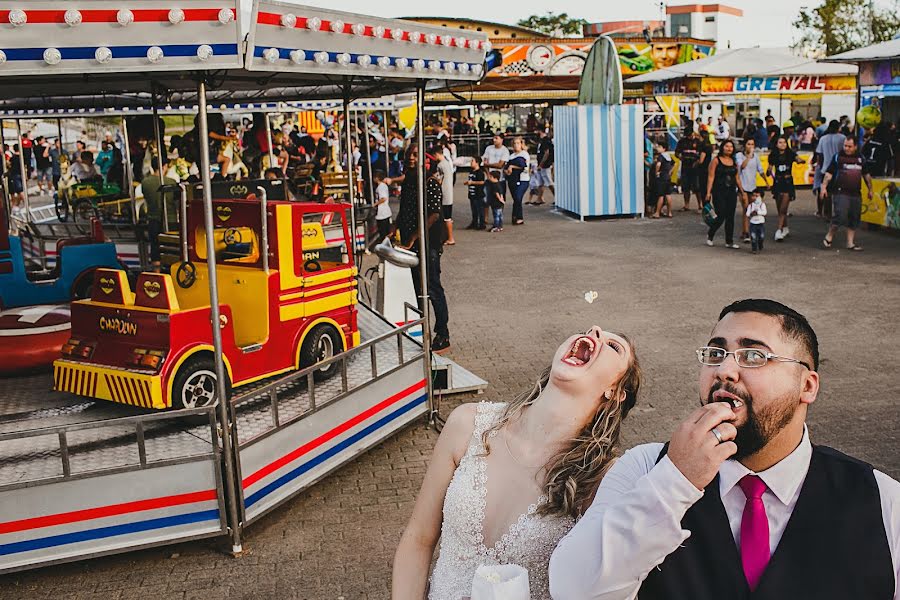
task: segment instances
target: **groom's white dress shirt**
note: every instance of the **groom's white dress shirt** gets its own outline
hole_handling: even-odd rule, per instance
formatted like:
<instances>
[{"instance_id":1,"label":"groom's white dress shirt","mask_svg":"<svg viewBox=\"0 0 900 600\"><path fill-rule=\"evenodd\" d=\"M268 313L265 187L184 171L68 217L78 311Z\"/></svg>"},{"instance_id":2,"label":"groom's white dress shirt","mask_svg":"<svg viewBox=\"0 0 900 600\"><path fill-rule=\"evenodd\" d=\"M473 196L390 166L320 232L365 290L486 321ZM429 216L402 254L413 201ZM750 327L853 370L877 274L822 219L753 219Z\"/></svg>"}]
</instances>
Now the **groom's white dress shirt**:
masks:
<instances>
[{"instance_id":1,"label":"groom's white dress shirt","mask_svg":"<svg viewBox=\"0 0 900 600\"><path fill-rule=\"evenodd\" d=\"M664 444L652 443L634 447L619 458L602 481L591 507L558 546L551 557L549 573L551 595L556 600L634 600L646 575L691 535L681 528L681 521L688 509L702 497L703 492L690 483L667 456L656 463ZM769 524L770 550L774 553L792 513L809 469L812 452L808 432L805 428L802 441L792 453L771 468L757 474L768 487L762 498ZM875 469L874 476L879 489L883 520L891 555L895 582L894 600L900 600L900 483ZM736 460L726 460L719 469L719 491L736 544L740 547L740 529L745 497L737 483L744 476L752 472Z\"/></svg>"}]
</instances>

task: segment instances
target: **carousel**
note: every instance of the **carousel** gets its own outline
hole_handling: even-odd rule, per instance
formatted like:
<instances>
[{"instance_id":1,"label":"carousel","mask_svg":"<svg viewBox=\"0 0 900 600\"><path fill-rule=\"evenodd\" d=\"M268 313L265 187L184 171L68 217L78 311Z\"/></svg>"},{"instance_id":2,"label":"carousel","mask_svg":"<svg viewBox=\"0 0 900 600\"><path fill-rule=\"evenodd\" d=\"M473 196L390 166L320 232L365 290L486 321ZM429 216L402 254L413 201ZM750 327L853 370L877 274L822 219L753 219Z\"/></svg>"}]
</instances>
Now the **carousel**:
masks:
<instances>
[{"instance_id":1,"label":"carousel","mask_svg":"<svg viewBox=\"0 0 900 600\"><path fill-rule=\"evenodd\" d=\"M432 365L427 295L421 312L409 301L403 326L360 300L357 230L367 203L351 176L345 179L346 193L332 202L296 196L284 180L213 180L222 145L199 143L198 180L175 185L174 259L168 271L133 274L117 266L95 268L87 299L73 302L71 328L55 361L52 378L14 376L3 381L10 393L0 403L4 423L0 446L0 573L202 537L221 537L236 556L243 551L242 529L360 454L419 418L437 424L442 365ZM166 107L197 107L197 137L210 141L212 107L338 100L348 125L353 101L413 91L421 124L425 89L451 81L478 81L483 74L486 38L443 28L308 7L285 1L256 0L246 13L232 0L141 0L127 5L101 0L84 0L77 9L52 1L0 2L0 110L122 110L123 102L151 113L151 124ZM426 261L380 246L384 262L401 269L418 268L426 281ZM344 126L340 138L346 171L350 171L352 127ZM424 173L419 173L418 208L424 237ZM422 127L415 134L424 147Z\"/></svg>"}]
</instances>

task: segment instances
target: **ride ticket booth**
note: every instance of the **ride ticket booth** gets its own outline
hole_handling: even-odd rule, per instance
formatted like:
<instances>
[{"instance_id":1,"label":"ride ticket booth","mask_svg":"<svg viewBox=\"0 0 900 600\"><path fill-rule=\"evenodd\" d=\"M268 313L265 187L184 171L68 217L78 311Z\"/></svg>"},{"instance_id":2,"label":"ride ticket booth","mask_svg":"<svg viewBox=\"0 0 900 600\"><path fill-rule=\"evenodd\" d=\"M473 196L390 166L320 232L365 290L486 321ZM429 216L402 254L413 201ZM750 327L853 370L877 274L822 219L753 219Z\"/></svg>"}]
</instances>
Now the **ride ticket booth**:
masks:
<instances>
[{"instance_id":1,"label":"ride ticket booth","mask_svg":"<svg viewBox=\"0 0 900 600\"><path fill-rule=\"evenodd\" d=\"M49 388L50 378L5 381L12 394L0 402L0 573L201 537L227 536L233 554L241 553L243 528L399 430L424 417L437 419L432 380L428 311L398 327L359 300L357 255L350 237L356 217L352 188L346 204L322 205L279 199L263 184L238 194L219 189L210 182L208 147L201 145L201 192L183 206L177 259L168 273L143 273L130 282L123 269L98 269L88 299L73 306L72 331L51 374L56 392L29 390L36 380ZM484 72L485 35L311 7L281 0L254 0L248 21L235 0L142 0L140 7L104 0L85 0L76 7L51 1L23 4L0 0L0 25L6 61L0 61L0 102L23 103L41 86L47 97L66 98L74 107L116 102L113 94L145 99L163 92L160 101L198 105L201 139L208 133L207 106L254 97L282 101L341 97L346 115L351 99L414 90L421 124L425 88L430 80L478 81ZM423 333L421 341L409 333L418 327ZM134 47L135 38L154 45ZM20 317L37 317L34 308Z\"/></svg>"}]
</instances>

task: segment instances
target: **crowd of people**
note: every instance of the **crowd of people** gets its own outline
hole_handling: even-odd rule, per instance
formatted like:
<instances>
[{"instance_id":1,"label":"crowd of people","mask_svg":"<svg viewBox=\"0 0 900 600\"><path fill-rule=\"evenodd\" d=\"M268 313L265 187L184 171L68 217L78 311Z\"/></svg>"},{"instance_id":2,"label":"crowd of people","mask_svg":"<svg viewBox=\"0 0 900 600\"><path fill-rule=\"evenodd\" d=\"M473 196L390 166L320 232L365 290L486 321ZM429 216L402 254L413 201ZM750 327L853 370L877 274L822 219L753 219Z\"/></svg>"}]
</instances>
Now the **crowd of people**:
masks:
<instances>
[{"instance_id":1,"label":"crowd of people","mask_svg":"<svg viewBox=\"0 0 900 600\"><path fill-rule=\"evenodd\" d=\"M672 152L664 141L645 137L644 160L647 215L652 218L673 217L672 197L677 185L683 195L682 211L692 210L692 198L708 227L706 245L714 246L717 232L724 226L725 247L739 250L735 235L736 210L740 205L740 238L756 254L764 249L767 211L764 199L767 190L776 204L772 241L783 242L790 234L791 202L795 201L794 165L807 162L798 152L811 152L812 190L817 202L816 215L830 222L822 245L829 249L839 226L847 229L846 248L854 252L863 249L856 242L855 233L860 224L862 208L862 180L872 195L871 176L882 177L900 173L900 158L896 124L884 122L865 132L861 146L851 130L849 117L816 124L797 115L778 127L771 115L751 121L739 137L734 137L726 119L720 115L717 124L707 121L688 122ZM766 168L760 158L765 152Z\"/></svg>"}]
</instances>

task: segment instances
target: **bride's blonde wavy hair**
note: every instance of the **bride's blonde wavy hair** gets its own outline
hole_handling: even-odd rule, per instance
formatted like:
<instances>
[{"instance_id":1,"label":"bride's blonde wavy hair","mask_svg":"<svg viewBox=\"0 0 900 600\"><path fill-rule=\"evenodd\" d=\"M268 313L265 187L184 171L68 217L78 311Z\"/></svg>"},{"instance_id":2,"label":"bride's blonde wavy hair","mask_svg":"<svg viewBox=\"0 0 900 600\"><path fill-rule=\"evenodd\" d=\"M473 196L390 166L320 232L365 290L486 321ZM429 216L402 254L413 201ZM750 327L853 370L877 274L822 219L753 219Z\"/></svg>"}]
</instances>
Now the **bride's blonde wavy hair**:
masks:
<instances>
[{"instance_id":1,"label":"bride's blonde wavy hair","mask_svg":"<svg viewBox=\"0 0 900 600\"><path fill-rule=\"evenodd\" d=\"M636 402L642 379L642 371L631 341L622 335L632 349L630 363L614 388L613 400L604 401L595 415L579 434L548 460L543 467L545 474L543 488L548 500L538 508L538 514L551 514L578 517L598 487L601 480L618 454L618 447L623 420ZM490 453L489 437L492 432L498 431L511 421L520 417L539 398L550 378L551 367L546 367L533 388L523 393L507 404L499 420L482 434L482 442L486 455ZM616 400L624 395L624 400Z\"/></svg>"}]
</instances>

